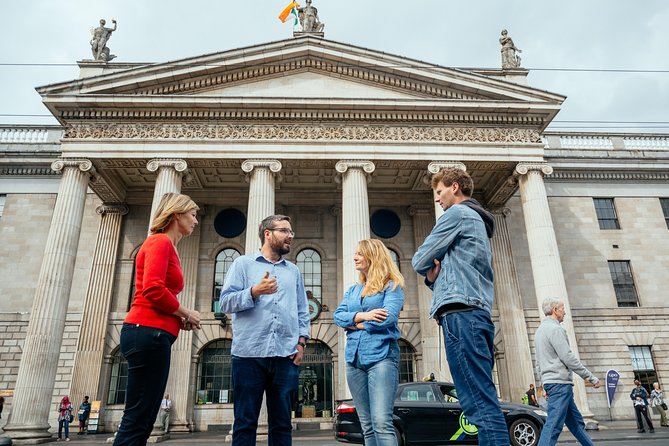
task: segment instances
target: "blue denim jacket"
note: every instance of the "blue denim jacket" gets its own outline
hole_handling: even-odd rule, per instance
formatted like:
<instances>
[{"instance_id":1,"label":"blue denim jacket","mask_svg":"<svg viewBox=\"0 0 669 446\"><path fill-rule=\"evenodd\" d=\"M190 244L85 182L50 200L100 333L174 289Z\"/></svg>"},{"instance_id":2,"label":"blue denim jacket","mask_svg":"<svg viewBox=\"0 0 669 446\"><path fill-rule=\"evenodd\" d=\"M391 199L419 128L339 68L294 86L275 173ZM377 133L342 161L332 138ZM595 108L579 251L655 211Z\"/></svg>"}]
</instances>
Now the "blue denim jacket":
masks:
<instances>
[{"instance_id":1,"label":"blue denim jacket","mask_svg":"<svg viewBox=\"0 0 669 446\"><path fill-rule=\"evenodd\" d=\"M357 352L360 365L369 365L386 358L388 354L390 345L400 338L398 323L399 314L404 302L404 293L401 287L397 287L393 290L394 284L390 280L388 286L384 291L370 296L362 297L363 284L357 284L350 287L346 292L342 301L334 314L334 322L339 326L345 329L354 325L354 320L356 313L381 308L388 310L388 318L382 322L367 321L363 322L364 330L347 330L347 339L345 357L347 363L353 363Z\"/></svg>"},{"instance_id":2,"label":"blue denim jacket","mask_svg":"<svg viewBox=\"0 0 669 446\"><path fill-rule=\"evenodd\" d=\"M457 303L483 309L491 314L493 299L493 276L491 247L485 225L479 212L485 212L484 217L492 220L492 216L480 207L478 212L468 205L456 204L447 209L413 257L412 264L417 273L423 276L432 268L434 259L441 260L441 270L435 282L430 285L433 293L430 316L434 318L442 305Z\"/></svg>"}]
</instances>

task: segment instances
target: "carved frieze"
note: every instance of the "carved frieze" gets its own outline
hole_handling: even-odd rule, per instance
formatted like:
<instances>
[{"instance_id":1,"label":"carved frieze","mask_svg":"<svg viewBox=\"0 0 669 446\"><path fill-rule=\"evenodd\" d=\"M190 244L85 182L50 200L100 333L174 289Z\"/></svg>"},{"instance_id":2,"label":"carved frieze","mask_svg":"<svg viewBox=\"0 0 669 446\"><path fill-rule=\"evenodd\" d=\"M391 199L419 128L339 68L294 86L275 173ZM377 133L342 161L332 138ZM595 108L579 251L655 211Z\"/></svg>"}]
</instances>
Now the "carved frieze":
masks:
<instances>
[{"instance_id":1,"label":"carved frieze","mask_svg":"<svg viewBox=\"0 0 669 446\"><path fill-rule=\"evenodd\" d=\"M454 143L542 143L539 131L529 129L417 126L395 126L293 125L284 124L270 125L228 125L137 123L119 124L87 123L70 125L65 132L64 139L94 139L164 140L165 139L254 141L258 140L335 141L366 141L411 142L416 141Z\"/></svg>"}]
</instances>

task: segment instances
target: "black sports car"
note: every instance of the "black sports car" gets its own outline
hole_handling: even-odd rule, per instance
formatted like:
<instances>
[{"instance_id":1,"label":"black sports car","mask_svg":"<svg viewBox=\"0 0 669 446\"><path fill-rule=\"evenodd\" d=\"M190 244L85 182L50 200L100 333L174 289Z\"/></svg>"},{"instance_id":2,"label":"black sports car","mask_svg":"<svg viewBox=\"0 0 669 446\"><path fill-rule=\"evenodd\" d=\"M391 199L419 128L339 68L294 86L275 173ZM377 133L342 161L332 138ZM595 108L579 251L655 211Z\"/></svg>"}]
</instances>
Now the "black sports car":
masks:
<instances>
[{"instance_id":1,"label":"black sports car","mask_svg":"<svg viewBox=\"0 0 669 446\"><path fill-rule=\"evenodd\" d=\"M420 444L478 443L478 428L468 422L461 409L458 400L456 390L452 383L430 381L400 384L395 399L393 419L399 446ZM508 428L511 444L515 446L535 446L538 442L541 430L546 419L546 412L533 406L501 402L502 408ZM341 442L363 443L360 424L353 400L344 400L338 402L334 424L335 438Z\"/></svg>"}]
</instances>

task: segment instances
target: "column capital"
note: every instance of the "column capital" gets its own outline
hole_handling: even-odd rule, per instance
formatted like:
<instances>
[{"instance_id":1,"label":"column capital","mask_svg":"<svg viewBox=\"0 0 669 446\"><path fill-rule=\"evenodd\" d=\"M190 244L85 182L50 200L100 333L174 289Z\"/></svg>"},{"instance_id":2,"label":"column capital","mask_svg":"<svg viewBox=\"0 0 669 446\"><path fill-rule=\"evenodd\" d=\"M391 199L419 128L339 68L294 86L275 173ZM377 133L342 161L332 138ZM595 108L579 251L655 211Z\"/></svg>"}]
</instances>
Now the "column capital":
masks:
<instances>
[{"instance_id":1,"label":"column capital","mask_svg":"<svg viewBox=\"0 0 669 446\"><path fill-rule=\"evenodd\" d=\"M428 216L432 216L434 211L434 206L418 205L411 205L406 208L407 214L412 217L420 216L423 215Z\"/></svg>"},{"instance_id":2,"label":"column capital","mask_svg":"<svg viewBox=\"0 0 669 446\"><path fill-rule=\"evenodd\" d=\"M111 214L119 214L123 216L127 214L129 210L128 206L124 203L104 203L96 207L96 213L100 215Z\"/></svg>"},{"instance_id":3,"label":"column capital","mask_svg":"<svg viewBox=\"0 0 669 446\"><path fill-rule=\"evenodd\" d=\"M245 173L249 173L253 171L257 167L265 167L269 169L273 173L278 173L282 168L282 164L279 160L267 159L250 159L244 161L241 166L241 168Z\"/></svg>"},{"instance_id":4,"label":"column capital","mask_svg":"<svg viewBox=\"0 0 669 446\"><path fill-rule=\"evenodd\" d=\"M155 172L161 167L172 167L178 172L185 172L188 166L186 161L182 159L169 159L158 158L152 159L147 163L147 169L151 172Z\"/></svg>"},{"instance_id":5,"label":"column capital","mask_svg":"<svg viewBox=\"0 0 669 446\"><path fill-rule=\"evenodd\" d=\"M51 165L52 170L60 174L64 168L69 167L73 167L77 168L83 172L88 172L92 176L96 175L96 171L93 166L92 161L87 159L61 158L54 161Z\"/></svg>"},{"instance_id":6,"label":"column capital","mask_svg":"<svg viewBox=\"0 0 669 446\"><path fill-rule=\"evenodd\" d=\"M432 174L438 173L441 169L446 168L453 168L460 169L466 172L466 166L464 163L457 161L434 161L429 163L427 170Z\"/></svg>"},{"instance_id":7,"label":"column capital","mask_svg":"<svg viewBox=\"0 0 669 446\"><path fill-rule=\"evenodd\" d=\"M520 176L528 174L531 171L537 171L545 175L549 175L553 173L553 168L545 162L531 162L529 163L523 162L517 164L514 172L514 176Z\"/></svg>"},{"instance_id":8,"label":"column capital","mask_svg":"<svg viewBox=\"0 0 669 446\"><path fill-rule=\"evenodd\" d=\"M506 207L501 207L490 210L490 212L495 216L499 216L503 218L505 218L512 214L512 212L510 208Z\"/></svg>"},{"instance_id":9,"label":"column capital","mask_svg":"<svg viewBox=\"0 0 669 446\"><path fill-rule=\"evenodd\" d=\"M372 174L375 170L375 166L373 162L364 160L340 160L335 164L335 169L338 173L343 174L350 168L358 168L363 170L367 174Z\"/></svg>"}]
</instances>

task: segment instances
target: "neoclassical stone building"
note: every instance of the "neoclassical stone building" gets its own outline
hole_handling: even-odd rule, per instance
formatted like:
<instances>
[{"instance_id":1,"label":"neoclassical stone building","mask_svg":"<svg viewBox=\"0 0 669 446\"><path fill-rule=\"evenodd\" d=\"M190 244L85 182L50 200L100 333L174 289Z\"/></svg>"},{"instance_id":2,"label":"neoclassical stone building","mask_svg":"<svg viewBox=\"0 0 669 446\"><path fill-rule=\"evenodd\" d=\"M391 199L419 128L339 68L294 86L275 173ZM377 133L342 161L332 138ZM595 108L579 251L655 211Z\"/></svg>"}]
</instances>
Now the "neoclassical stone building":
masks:
<instances>
[{"instance_id":1,"label":"neoclassical stone building","mask_svg":"<svg viewBox=\"0 0 669 446\"><path fill-rule=\"evenodd\" d=\"M308 353L300 373L300 405L295 415L328 426L335 399L347 396L342 355L345 337L332 323L332 314L346 288L356 280L352 257L358 239L380 237L392 251L407 281L406 300L401 316L402 380L415 380L433 371L441 380L450 378L436 324L427 317L431 294L411 268L410 259L440 214L429 188L429 176L443 166L462 166L475 178L476 198L495 214L498 230L493 242L496 279L496 378L501 397L517 401L534 377L533 336L540 319L539 302L551 295L568 301L567 329L573 346L589 369L603 379L608 369L618 369L622 380L611 410L614 418L632 418L633 410L623 393L635 377L663 382L669 374L668 306L669 262L669 136L640 134L559 134L545 131L566 97L527 86L527 70L459 70L302 34L296 38L166 63L138 64L81 62L80 79L37 88L61 127L0 127L0 389L8 389L6 433L17 439L40 440L54 424L55 404L66 393L78 402L85 393L102 403L101 426L111 432L122 413L127 366L119 351L119 332L132 298L134 257L146 235L151 211L164 191L189 193L202 209L199 229L179 246L187 286L179 298L205 315L202 331L182 333L174 347L168 390L174 402L173 431L224 429L231 424L234 399L230 384L231 321L217 311L216 298L228 266L238 255L259 249L256 228L262 217L276 212L291 215L296 235L289 258L300 266L311 295L313 318ZM588 388L577 378L576 399L583 411L603 420L609 416L605 391Z\"/></svg>"}]
</instances>

